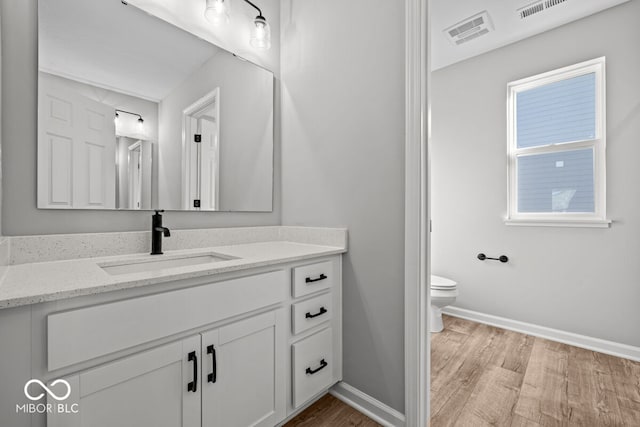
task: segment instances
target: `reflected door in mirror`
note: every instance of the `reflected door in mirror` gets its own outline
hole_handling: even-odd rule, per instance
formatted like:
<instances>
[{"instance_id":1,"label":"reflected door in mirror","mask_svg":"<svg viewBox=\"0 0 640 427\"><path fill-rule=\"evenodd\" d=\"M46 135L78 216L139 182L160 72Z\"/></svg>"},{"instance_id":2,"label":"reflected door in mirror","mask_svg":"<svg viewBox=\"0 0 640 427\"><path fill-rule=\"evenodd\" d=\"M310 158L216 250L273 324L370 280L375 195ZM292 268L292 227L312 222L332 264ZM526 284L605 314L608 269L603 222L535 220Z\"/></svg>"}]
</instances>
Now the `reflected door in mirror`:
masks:
<instances>
[{"instance_id":1,"label":"reflected door in mirror","mask_svg":"<svg viewBox=\"0 0 640 427\"><path fill-rule=\"evenodd\" d=\"M38 168L38 207L62 208L115 209L115 128L113 117L115 112L113 108L85 97L76 93L70 92L52 82L43 81L39 89L39 109Z\"/></svg>"},{"instance_id":2,"label":"reflected door in mirror","mask_svg":"<svg viewBox=\"0 0 640 427\"><path fill-rule=\"evenodd\" d=\"M150 141L140 140L128 137L120 136L117 140L116 168L117 172L116 181L116 195L117 207L121 209L144 210L149 210L152 206L152 187L151 183L152 179L152 144Z\"/></svg>"},{"instance_id":3,"label":"reflected door in mirror","mask_svg":"<svg viewBox=\"0 0 640 427\"><path fill-rule=\"evenodd\" d=\"M217 88L190 106L185 110L183 119L185 140L183 157L188 160L185 173L185 187L182 192L187 196L183 203L183 210L219 210L219 191L220 149L219 145L220 89Z\"/></svg>"}]
</instances>

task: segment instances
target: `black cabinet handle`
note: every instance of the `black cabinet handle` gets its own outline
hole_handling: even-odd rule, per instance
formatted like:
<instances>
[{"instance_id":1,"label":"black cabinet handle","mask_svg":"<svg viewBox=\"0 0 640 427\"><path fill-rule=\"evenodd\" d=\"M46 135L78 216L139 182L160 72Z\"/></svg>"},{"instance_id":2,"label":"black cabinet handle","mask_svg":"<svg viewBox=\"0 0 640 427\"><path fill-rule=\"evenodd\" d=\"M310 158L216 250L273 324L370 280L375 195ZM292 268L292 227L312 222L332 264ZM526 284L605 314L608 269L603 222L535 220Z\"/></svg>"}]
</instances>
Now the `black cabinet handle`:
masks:
<instances>
[{"instance_id":1,"label":"black cabinet handle","mask_svg":"<svg viewBox=\"0 0 640 427\"><path fill-rule=\"evenodd\" d=\"M216 383L217 379L217 364L216 351L214 346L210 344L207 348L207 354L211 354L212 356L212 371L207 377L207 381L211 383Z\"/></svg>"},{"instance_id":2,"label":"black cabinet handle","mask_svg":"<svg viewBox=\"0 0 640 427\"><path fill-rule=\"evenodd\" d=\"M305 283L311 283L324 280L328 278L327 277L325 274L320 274L319 278L313 279L309 277L308 276L305 280Z\"/></svg>"},{"instance_id":3,"label":"black cabinet handle","mask_svg":"<svg viewBox=\"0 0 640 427\"><path fill-rule=\"evenodd\" d=\"M198 365L197 356L195 351L193 351L188 354L188 361L193 362L193 381L188 383L187 391L191 392L196 392L197 390L198 373Z\"/></svg>"},{"instance_id":4,"label":"black cabinet handle","mask_svg":"<svg viewBox=\"0 0 640 427\"><path fill-rule=\"evenodd\" d=\"M306 374L312 375L320 371L329 365L328 364L323 358L320 362L320 367L314 370L309 367L306 368Z\"/></svg>"},{"instance_id":5,"label":"black cabinet handle","mask_svg":"<svg viewBox=\"0 0 640 427\"><path fill-rule=\"evenodd\" d=\"M308 311L305 315L305 318L310 319L320 316L326 313L327 313L327 309L323 307L321 307L318 313L314 314L312 314L309 312Z\"/></svg>"}]
</instances>

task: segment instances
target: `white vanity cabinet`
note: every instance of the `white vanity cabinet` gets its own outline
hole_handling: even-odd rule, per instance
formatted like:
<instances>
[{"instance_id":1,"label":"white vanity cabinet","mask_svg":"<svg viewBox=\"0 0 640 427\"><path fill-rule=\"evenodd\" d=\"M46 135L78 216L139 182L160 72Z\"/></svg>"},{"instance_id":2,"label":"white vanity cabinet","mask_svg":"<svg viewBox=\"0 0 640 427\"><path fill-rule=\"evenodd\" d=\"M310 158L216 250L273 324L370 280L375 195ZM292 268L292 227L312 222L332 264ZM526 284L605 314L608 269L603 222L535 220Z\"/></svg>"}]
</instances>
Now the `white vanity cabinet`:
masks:
<instances>
[{"instance_id":1,"label":"white vanity cabinet","mask_svg":"<svg viewBox=\"0 0 640 427\"><path fill-rule=\"evenodd\" d=\"M272 426L285 417L284 351L284 309L280 308L137 354L64 378L71 386L72 394L67 405L77 403L78 414L48 414L48 427L134 427L143 426L166 427L191 427Z\"/></svg>"},{"instance_id":2,"label":"white vanity cabinet","mask_svg":"<svg viewBox=\"0 0 640 427\"><path fill-rule=\"evenodd\" d=\"M202 427L221 427L242 426L271 427L285 417L285 384L283 375L285 370L284 345L284 309L279 309L201 334L202 372L201 386L202 404Z\"/></svg>"},{"instance_id":3,"label":"white vanity cabinet","mask_svg":"<svg viewBox=\"0 0 640 427\"><path fill-rule=\"evenodd\" d=\"M188 359L191 354L198 360L200 351L199 337L193 336L188 338L137 354L63 378L70 384L71 394L66 401L66 405L76 405L78 413L47 413L47 427L111 427L115 426L196 427L200 426L200 413L201 401L199 388L193 393L186 388L195 383L192 368L194 361ZM54 405L58 403L50 397L47 402Z\"/></svg>"},{"instance_id":4,"label":"white vanity cabinet","mask_svg":"<svg viewBox=\"0 0 640 427\"><path fill-rule=\"evenodd\" d=\"M290 365L289 414L294 413L342 378L342 307L341 264L338 259L311 262L292 267L291 305L291 327L289 332L290 356Z\"/></svg>"},{"instance_id":5,"label":"white vanity cabinet","mask_svg":"<svg viewBox=\"0 0 640 427\"><path fill-rule=\"evenodd\" d=\"M49 413L31 424L35 427L125 427L129 426L180 427L268 427L280 425L342 379L341 259L339 255L281 265L231 273L217 279L188 280L162 285L154 294L137 290L132 295L116 293L43 305L34 309L32 376L50 384L57 379L69 381L71 394L64 402L68 406L77 403L78 413Z\"/></svg>"},{"instance_id":6,"label":"white vanity cabinet","mask_svg":"<svg viewBox=\"0 0 640 427\"><path fill-rule=\"evenodd\" d=\"M317 393L332 385L333 381L333 354L332 329L329 327L315 334L292 345L293 405L297 407L311 398Z\"/></svg>"}]
</instances>

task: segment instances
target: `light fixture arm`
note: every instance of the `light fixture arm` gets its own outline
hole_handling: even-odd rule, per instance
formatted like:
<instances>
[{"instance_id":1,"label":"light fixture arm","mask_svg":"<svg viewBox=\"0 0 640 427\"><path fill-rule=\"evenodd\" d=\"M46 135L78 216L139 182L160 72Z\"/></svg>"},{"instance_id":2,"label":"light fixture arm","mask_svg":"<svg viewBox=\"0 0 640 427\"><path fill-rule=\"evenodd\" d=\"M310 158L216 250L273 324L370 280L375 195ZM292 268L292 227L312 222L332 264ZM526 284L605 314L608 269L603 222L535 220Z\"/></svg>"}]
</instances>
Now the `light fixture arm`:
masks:
<instances>
[{"instance_id":1,"label":"light fixture arm","mask_svg":"<svg viewBox=\"0 0 640 427\"><path fill-rule=\"evenodd\" d=\"M264 19L260 8L252 2L248 0L243 0L257 10L259 14L258 17Z\"/></svg>"},{"instance_id":2,"label":"light fixture arm","mask_svg":"<svg viewBox=\"0 0 640 427\"><path fill-rule=\"evenodd\" d=\"M115 111L117 116L119 112L122 113L130 114L131 115L138 116L138 120L142 122L143 120L142 116L140 114L124 110L116 109Z\"/></svg>"},{"instance_id":3,"label":"light fixture arm","mask_svg":"<svg viewBox=\"0 0 640 427\"><path fill-rule=\"evenodd\" d=\"M253 19L253 24L250 29L249 45L259 50L268 50L271 46L271 31L270 26L263 14L261 8L256 5L252 0L243 0L250 6L258 12L258 16ZM215 26L228 23L230 21L229 12L229 0L206 0L206 4L204 14L206 19Z\"/></svg>"}]
</instances>

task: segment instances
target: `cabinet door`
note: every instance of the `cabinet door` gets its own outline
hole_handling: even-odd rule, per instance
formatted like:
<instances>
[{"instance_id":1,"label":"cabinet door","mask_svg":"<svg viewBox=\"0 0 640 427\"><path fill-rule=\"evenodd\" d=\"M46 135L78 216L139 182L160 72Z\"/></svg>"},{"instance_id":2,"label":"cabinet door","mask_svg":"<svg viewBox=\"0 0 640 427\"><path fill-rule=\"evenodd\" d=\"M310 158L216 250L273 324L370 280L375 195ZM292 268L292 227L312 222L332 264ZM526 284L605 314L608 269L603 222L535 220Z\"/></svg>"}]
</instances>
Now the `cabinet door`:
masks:
<instances>
[{"instance_id":1,"label":"cabinet door","mask_svg":"<svg viewBox=\"0 0 640 427\"><path fill-rule=\"evenodd\" d=\"M200 336L194 336L181 341L172 343L118 360L100 367L85 371L66 379L71 386L71 394L66 402L67 406L77 402L78 414L48 414L48 427L136 427L143 426L166 427L200 427L201 380L200 375Z\"/></svg>"},{"instance_id":2,"label":"cabinet door","mask_svg":"<svg viewBox=\"0 0 640 427\"><path fill-rule=\"evenodd\" d=\"M202 404L202 427L229 427L272 426L285 418L285 359L283 350L285 346L284 329L284 308L252 317L212 331L202 334L203 373Z\"/></svg>"}]
</instances>

